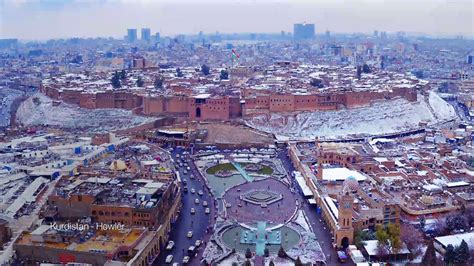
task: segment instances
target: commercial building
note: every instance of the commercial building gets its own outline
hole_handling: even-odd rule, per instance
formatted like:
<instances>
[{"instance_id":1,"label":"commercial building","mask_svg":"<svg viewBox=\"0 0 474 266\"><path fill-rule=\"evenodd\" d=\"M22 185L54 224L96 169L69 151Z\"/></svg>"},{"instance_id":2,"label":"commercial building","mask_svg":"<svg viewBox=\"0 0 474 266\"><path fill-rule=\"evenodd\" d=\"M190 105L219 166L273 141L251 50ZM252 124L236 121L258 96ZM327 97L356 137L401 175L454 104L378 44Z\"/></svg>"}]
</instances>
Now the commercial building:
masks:
<instances>
[{"instance_id":1,"label":"commercial building","mask_svg":"<svg viewBox=\"0 0 474 266\"><path fill-rule=\"evenodd\" d=\"M137 41L137 29L127 29L126 41L132 43L136 41Z\"/></svg>"},{"instance_id":2,"label":"commercial building","mask_svg":"<svg viewBox=\"0 0 474 266\"><path fill-rule=\"evenodd\" d=\"M313 39L315 36L315 26L314 24L298 23L299 24L294 24L294 38L297 40L306 40Z\"/></svg>"}]
</instances>

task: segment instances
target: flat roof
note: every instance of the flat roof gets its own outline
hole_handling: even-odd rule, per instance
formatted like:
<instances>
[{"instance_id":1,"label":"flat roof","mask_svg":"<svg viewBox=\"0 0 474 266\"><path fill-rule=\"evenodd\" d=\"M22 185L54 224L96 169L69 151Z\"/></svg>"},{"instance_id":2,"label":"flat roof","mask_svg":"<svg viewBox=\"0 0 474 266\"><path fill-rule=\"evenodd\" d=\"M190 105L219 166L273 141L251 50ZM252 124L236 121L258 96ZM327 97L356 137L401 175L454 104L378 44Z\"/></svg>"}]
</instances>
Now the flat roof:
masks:
<instances>
[{"instance_id":1,"label":"flat roof","mask_svg":"<svg viewBox=\"0 0 474 266\"><path fill-rule=\"evenodd\" d=\"M363 181L367 179L367 177L361 173L360 172L343 167L339 168L327 168L323 169L322 176L323 180L341 181L345 180L350 177L354 177L357 181Z\"/></svg>"},{"instance_id":2,"label":"flat roof","mask_svg":"<svg viewBox=\"0 0 474 266\"><path fill-rule=\"evenodd\" d=\"M302 190L305 197L309 196L313 196L313 194L311 190L308 185L307 185L305 180L301 173L297 171L294 171L295 178L299 185Z\"/></svg>"}]
</instances>

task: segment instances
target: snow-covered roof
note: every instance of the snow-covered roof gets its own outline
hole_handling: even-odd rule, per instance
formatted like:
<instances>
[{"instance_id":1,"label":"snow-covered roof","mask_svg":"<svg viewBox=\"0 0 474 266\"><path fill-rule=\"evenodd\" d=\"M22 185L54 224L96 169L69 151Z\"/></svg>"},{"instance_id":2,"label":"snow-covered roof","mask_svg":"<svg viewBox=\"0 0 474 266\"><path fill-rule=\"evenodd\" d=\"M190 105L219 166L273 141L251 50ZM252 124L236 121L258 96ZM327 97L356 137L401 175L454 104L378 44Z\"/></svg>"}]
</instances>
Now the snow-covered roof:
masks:
<instances>
[{"instance_id":1,"label":"snow-covered roof","mask_svg":"<svg viewBox=\"0 0 474 266\"><path fill-rule=\"evenodd\" d=\"M369 240L367 241L363 241L363 245L369 256L377 256L378 252L378 240ZM402 243L402 246L396 254L405 254L409 254L410 252L407 247L405 243ZM392 254L395 254L393 251L392 252Z\"/></svg>"},{"instance_id":2,"label":"snow-covered roof","mask_svg":"<svg viewBox=\"0 0 474 266\"><path fill-rule=\"evenodd\" d=\"M367 179L367 177L361 173L360 172L343 167L339 168L328 168L323 170L322 174L322 178L323 180L342 181L347 179L348 178L352 177L356 179L358 181L363 181Z\"/></svg>"},{"instance_id":3,"label":"snow-covered roof","mask_svg":"<svg viewBox=\"0 0 474 266\"><path fill-rule=\"evenodd\" d=\"M465 233L452 235L437 237L434 239L444 247L446 247L451 244L455 247L460 245L463 239L468 245L470 250L474 249L474 232L468 232L470 233Z\"/></svg>"},{"instance_id":4,"label":"snow-covered roof","mask_svg":"<svg viewBox=\"0 0 474 266\"><path fill-rule=\"evenodd\" d=\"M455 182L450 182L445 185L449 188L463 186L468 186L469 184L468 182L462 181L459 181Z\"/></svg>"},{"instance_id":5,"label":"snow-covered roof","mask_svg":"<svg viewBox=\"0 0 474 266\"><path fill-rule=\"evenodd\" d=\"M305 197L309 196L313 196L313 194L311 190L307 184L306 183L304 178L299 171L294 171L295 178L302 190Z\"/></svg>"}]
</instances>

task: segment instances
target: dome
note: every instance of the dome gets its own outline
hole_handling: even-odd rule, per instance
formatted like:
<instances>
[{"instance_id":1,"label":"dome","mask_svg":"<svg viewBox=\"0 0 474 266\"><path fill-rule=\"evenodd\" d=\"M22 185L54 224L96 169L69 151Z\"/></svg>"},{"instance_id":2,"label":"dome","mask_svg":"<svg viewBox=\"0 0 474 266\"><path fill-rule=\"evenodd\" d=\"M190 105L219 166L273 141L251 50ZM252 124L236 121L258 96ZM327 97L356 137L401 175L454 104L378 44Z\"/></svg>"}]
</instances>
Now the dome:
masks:
<instances>
[{"instance_id":1,"label":"dome","mask_svg":"<svg viewBox=\"0 0 474 266\"><path fill-rule=\"evenodd\" d=\"M349 192L357 191L359 188L359 184L355 177L351 176L350 176L346 178L346 179L343 183L343 191L351 191Z\"/></svg>"}]
</instances>

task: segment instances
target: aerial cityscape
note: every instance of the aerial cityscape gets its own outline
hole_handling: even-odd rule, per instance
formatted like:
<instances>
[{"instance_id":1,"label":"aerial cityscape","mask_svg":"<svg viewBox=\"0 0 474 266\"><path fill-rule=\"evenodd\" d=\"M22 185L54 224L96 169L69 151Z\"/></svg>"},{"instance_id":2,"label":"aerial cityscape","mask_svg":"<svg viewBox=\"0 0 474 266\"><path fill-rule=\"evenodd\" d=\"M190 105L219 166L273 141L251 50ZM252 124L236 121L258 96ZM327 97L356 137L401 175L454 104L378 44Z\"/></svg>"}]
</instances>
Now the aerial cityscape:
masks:
<instances>
[{"instance_id":1,"label":"aerial cityscape","mask_svg":"<svg viewBox=\"0 0 474 266\"><path fill-rule=\"evenodd\" d=\"M474 3L467 1L326 1L285 0L125 1L5 1L0 6L0 265L104 265L109 266L184 265L263 266L286 265L474 265Z\"/></svg>"}]
</instances>

